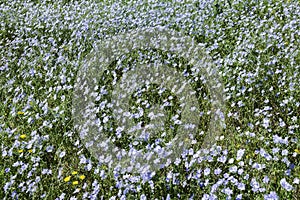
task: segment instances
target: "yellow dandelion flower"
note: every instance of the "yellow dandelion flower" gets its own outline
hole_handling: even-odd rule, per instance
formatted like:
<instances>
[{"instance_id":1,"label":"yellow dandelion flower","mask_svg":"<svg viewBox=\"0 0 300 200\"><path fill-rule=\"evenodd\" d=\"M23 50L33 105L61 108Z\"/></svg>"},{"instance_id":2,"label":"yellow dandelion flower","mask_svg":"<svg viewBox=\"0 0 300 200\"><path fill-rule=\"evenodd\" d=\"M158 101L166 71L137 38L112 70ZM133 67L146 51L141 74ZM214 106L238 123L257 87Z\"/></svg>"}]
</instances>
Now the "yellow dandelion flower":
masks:
<instances>
[{"instance_id":1,"label":"yellow dandelion flower","mask_svg":"<svg viewBox=\"0 0 300 200\"><path fill-rule=\"evenodd\" d=\"M78 177L82 180L86 179L85 178L85 175L81 175Z\"/></svg>"},{"instance_id":2,"label":"yellow dandelion flower","mask_svg":"<svg viewBox=\"0 0 300 200\"><path fill-rule=\"evenodd\" d=\"M21 153L25 150L21 149L17 151L19 152L20 153Z\"/></svg>"},{"instance_id":3,"label":"yellow dandelion flower","mask_svg":"<svg viewBox=\"0 0 300 200\"><path fill-rule=\"evenodd\" d=\"M25 113L21 111L18 111L17 114L19 115L23 115Z\"/></svg>"},{"instance_id":4,"label":"yellow dandelion flower","mask_svg":"<svg viewBox=\"0 0 300 200\"><path fill-rule=\"evenodd\" d=\"M25 139L26 138L26 134L24 134L20 135L21 140L22 139Z\"/></svg>"},{"instance_id":5,"label":"yellow dandelion flower","mask_svg":"<svg viewBox=\"0 0 300 200\"><path fill-rule=\"evenodd\" d=\"M78 185L79 182L77 181L73 181L72 184L74 185Z\"/></svg>"},{"instance_id":6,"label":"yellow dandelion flower","mask_svg":"<svg viewBox=\"0 0 300 200\"><path fill-rule=\"evenodd\" d=\"M74 171L73 170L72 175L75 175L79 172L75 171Z\"/></svg>"},{"instance_id":7,"label":"yellow dandelion flower","mask_svg":"<svg viewBox=\"0 0 300 200\"><path fill-rule=\"evenodd\" d=\"M300 149L295 149L294 151L298 154L300 154Z\"/></svg>"},{"instance_id":8,"label":"yellow dandelion flower","mask_svg":"<svg viewBox=\"0 0 300 200\"><path fill-rule=\"evenodd\" d=\"M64 178L64 182L66 182L70 181L71 177L72 176L68 176Z\"/></svg>"},{"instance_id":9,"label":"yellow dandelion flower","mask_svg":"<svg viewBox=\"0 0 300 200\"><path fill-rule=\"evenodd\" d=\"M28 152L31 153L34 151L31 149L29 149Z\"/></svg>"}]
</instances>

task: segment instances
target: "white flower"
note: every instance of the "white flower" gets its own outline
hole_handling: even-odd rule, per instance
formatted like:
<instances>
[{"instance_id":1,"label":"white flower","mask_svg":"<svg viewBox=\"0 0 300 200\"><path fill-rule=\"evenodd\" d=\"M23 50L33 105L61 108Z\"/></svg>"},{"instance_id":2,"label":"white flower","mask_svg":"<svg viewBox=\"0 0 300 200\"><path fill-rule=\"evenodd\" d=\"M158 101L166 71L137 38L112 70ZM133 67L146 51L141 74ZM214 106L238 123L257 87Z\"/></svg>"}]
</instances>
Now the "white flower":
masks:
<instances>
[{"instance_id":1,"label":"white flower","mask_svg":"<svg viewBox=\"0 0 300 200\"><path fill-rule=\"evenodd\" d=\"M293 190L293 186L288 183L285 178L284 178L280 180L280 182L281 186L286 190L289 191Z\"/></svg>"},{"instance_id":2,"label":"white flower","mask_svg":"<svg viewBox=\"0 0 300 200\"><path fill-rule=\"evenodd\" d=\"M66 154L65 150L64 152L63 150L59 155L60 158L64 157Z\"/></svg>"},{"instance_id":3,"label":"white flower","mask_svg":"<svg viewBox=\"0 0 300 200\"><path fill-rule=\"evenodd\" d=\"M242 156L243 157L245 150L246 149L239 149L237 152L237 156L236 160L241 160Z\"/></svg>"},{"instance_id":4,"label":"white flower","mask_svg":"<svg viewBox=\"0 0 300 200\"><path fill-rule=\"evenodd\" d=\"M299 184L300 181L299 178L294 178L293 184L294 183L295 184Z\"/></svg>"}]
</instances>

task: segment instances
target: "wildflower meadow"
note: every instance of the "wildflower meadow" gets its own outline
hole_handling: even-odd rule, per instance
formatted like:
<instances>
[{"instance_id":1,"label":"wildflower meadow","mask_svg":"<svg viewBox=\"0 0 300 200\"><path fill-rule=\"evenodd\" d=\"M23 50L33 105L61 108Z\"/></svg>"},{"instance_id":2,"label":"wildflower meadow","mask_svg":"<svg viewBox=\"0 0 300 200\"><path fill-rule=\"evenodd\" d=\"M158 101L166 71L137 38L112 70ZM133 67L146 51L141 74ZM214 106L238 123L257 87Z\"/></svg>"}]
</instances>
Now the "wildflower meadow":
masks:
<instances>
[{"instance_id":1,"label":"wildflower meadow","mask_svg":"<svg viewBox=\"0 0 300 200\"><path fill-rule=\"evenodd\" d=\"M0 199L47 199L52 200L75 199L139 199L143 200L198 199L272 200L287 199L296 200L300 198L300 2L296 0L180 0L148 1L128 0L112 1L90 0L1 0L0 6Z\"/></svg>"}]
</instances>

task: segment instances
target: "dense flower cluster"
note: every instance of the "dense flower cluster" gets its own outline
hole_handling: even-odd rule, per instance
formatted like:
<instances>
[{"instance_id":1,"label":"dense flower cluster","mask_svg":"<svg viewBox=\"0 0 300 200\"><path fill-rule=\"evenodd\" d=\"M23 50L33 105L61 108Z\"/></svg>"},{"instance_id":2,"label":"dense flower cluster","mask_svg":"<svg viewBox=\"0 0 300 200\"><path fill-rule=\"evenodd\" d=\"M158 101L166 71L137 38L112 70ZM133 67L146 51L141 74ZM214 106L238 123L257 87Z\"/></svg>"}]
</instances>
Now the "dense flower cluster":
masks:
<instances>
[{"instance_id":1,"label":"dense flower cluster","mask_svg":"<svg viewBox=\"0 0 300 200\"><path fill-rule=\"evenodd\" d=\"M0 2L0 135L1 139L0 174L0 198L6 199L187 199L300 199L300 145L299 141L300 53L300 5L298 1L256 0L236 0L170 1L166 2L150 1L130 1L104 2L88 0L30 1L17 0ZM72 113L72 98L77 72L84 63L84 59L97 45L100 40L106 40L112 36L140 28L163 26L194 38L206 51L211 57L224 84L226 113L220 114L226 123L221 135L214 139L211 148L201 149L202 139L209 131L204 121L195 137L191 135L191 147L183 151L181 155L172 162L167 161L158 171L146 170L139 174L131 173L132 169L119 167L111 168L91 155L73 124ZM99 112L97 123L102 123L110 141L101 141L104 149L107 142L114 142L134 155L137 147L157 152L161 150L160 145L167 145L168 134L181 122L177 110L170 111L168 131L162 132L159 138L149 139L148 143L141 145L122 132L122 127L114 127L110 119L109 108L106 112L100 110L113 106L108 97L98 102ZM164 52L153 52L149 50L127 54L127 64L133 64L147 60L155 63L158 57L162 61L156 65L180 65L186 67L186 62ZM135 124L155 118L155 113L148 113L149 119L141 117L152 102L141 98L148 91L142 90L133 95L134 102L131 112L139 111L135 118ZM205 84L195 83L193 87L197 92L201 118L205 121L210 120L209 93L205 88ZM170 87L165 90L158 90L166 100L158 103L164 106L185 104L175 94ZM101 97L111 93L112 85L105 86L99 84L98 92ZM109 67L111 77L117 77L117 70L113 69L126 63L118 63ZM183 76L193 79L188 70L182 70ZM187 130L194 124L185 124ZM199 109L193 106L192 111ZM182 86L174 84L178 89Z\"/></svg>"}]
</instances>

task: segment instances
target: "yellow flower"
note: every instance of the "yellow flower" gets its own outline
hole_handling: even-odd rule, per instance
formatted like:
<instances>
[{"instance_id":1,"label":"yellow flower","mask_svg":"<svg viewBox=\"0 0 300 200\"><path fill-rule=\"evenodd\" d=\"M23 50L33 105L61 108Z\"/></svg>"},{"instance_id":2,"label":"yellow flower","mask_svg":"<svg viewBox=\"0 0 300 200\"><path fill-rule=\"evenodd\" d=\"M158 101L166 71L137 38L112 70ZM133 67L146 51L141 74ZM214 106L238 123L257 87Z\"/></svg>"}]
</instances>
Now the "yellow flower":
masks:
<instances>
[{"instance_id":1,"label":"yellow flower","mask_svg":"<svg viewBox=\"0 0 300 200\"><path fill-rule=\"evenodd\" d=\"M71 177L72 176L66 176L68 177L64 178L64 182L66 182L70 181Z\"/></svg>"},{"instance_id":2,"label":"yellow flower","mask_svg":"<svg viewBox=\"0 0 300 200\"><path fill-rule=\"evenodd\" d=\"M31 153L34 151L31 149L29 149L28 152Z\"/></svg>"},{"instance_id":3,"label":"yellow flower","mask_svg":"<svg viewBox=\"0 0 300 200\"><path fill-rule=\"evenodd\" d=\"M78 177L82 180L86 179L85 178L85 175L81 175Z\"/></svg>"},{"instance_id":4,"label":"yellow flower","mask_svg":"<svg viewBox=\"0 0 300 200\"><path fill-rule=\"evenodd\" d=\"M300 149L295 149L294 151L298 154L300 154Z\"/></svg>"},{"instance_id":5,"label":"yellow flower","mask_svg":"<svg viewBox=\"0 0 300 200\"><path fill-rule=\"evenodd\" d=\"M75 175L79 172L75 171L74 171L73 170L72 175Z\"/></svg>"},{"instance_id":6,"label":"yellow flower","mask_svg":"<svg viewBox=\"0 0 300 200\"><path fill-rule=\"evenodd\" d=\"M23 149L18 150L19 153L22 153L23 151Z\"/></svg>"},{"instance_id":7,"label":"yellow flower","mask_svg":"<svg viewBox=\"0 0 300 200\"><path fill-rule=\"evenodd\" d=\"M21 140L22 139L25 139L26 138L26 134L24 134L20 135Z\"/></svg>"},{"instance_id":8,"label":"yellow flower","mask_svg":"<svg viewBox=\"0 0 300 200\"><path fill-rule=\"evenodd\" d=\"M73 181L72 184L74 185L78 185L78 181Z\"/></svg>"},{"instance_id":9,"label":"yellow flower","mask_svg":"<svg viewBox=\"0 0 300 200\"><path fill-rule=\"evenodd\" d=\"M16 114L21 115L23 115L25 113L21 111L17 111L19 112Z\"/></svg>"}]
</instances>

